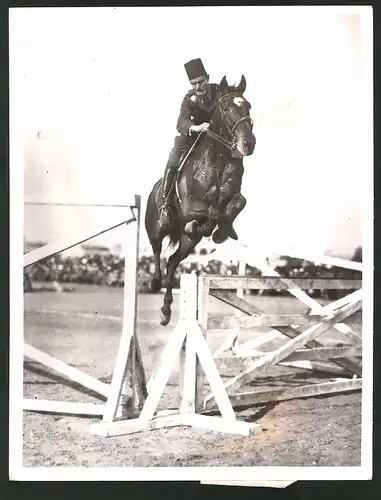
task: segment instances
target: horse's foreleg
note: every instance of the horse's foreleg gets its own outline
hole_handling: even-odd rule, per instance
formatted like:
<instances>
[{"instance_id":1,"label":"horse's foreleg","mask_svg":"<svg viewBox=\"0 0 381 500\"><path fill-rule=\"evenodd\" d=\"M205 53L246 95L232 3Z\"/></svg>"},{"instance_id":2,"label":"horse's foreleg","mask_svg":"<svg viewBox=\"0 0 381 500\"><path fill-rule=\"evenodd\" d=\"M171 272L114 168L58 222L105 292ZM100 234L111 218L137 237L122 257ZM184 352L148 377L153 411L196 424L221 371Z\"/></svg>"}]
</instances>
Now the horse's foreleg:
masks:
<instances>
[{"instance_id":1,"label":"horse's foreleg","mask_svg":"<svg viewBox=\"0 0 381 500\"><path fill-rule=\"evenodd\" d=\"M181 237L178 248L170 257L168 260L167 269L167 277L166 292L164 298L164 303L161 309L162 317L161 324L164 326L170 322L171 316L171 307L173 300L173 295L172 293L175 275L176 270L181 261L187 257L199 242L201 240L201 236L196 236L192 238L185 234L184 233Z\"/></svg>"},{"instance_id":2,"label":"horse's foreleg","mask_svg":"<svg viewBox=\"0 0 381 500\"><path fill-rule=\"evenodd\" d=\"M225 211L221 215L220 223L218 228L213 235L213 241L218 244L223 243L229 236L234 239L238 239L235 232L233 228L233 222L242 211L246 205L246 198L239 192L234 194L231 200L227 203Z\"/></svg>"}]
</instances>

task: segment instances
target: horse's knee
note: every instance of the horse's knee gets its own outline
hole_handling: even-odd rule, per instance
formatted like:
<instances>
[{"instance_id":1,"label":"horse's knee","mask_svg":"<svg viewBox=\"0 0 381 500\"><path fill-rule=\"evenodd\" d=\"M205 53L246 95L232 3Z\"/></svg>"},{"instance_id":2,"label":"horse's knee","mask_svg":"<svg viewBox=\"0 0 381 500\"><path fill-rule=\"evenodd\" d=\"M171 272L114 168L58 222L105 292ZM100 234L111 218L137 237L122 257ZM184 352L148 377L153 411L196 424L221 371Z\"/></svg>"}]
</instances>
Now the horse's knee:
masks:
<instances>
[{"instance_id":1,"label":"horse's knee","mask_svg":"<svg viewBox=\"0 0 381 500\"><path fill-rule=\"evenodd\" d=\"M240 193L237 193L234 200L236 206L242 210L246 206L247 202L246 198Z\"/></svg>"},{"instance_id":2,"label":"horse's knee","mask_svg":"<svg viewBox=\"0 0 381 500\"><path fill-rule=\"evenodd\" d=\"M227 201L232 195L234 191L233 190L231 183L227 182L221 186L219 195L220 201Z\"/></svg>"}]
</instances>

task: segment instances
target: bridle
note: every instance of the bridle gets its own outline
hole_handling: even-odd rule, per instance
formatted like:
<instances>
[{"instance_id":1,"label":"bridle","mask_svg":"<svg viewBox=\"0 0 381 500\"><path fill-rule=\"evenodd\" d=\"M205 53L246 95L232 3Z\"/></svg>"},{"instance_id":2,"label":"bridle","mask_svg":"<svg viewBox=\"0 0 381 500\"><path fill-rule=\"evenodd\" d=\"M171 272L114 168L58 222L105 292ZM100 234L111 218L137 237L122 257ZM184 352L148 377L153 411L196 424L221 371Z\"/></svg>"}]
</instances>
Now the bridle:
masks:
<instances>
[{"instance_id":1,"label":"bridle","mask_svg":"<svg viewBox=\"0 0 381 500\"><path fill-rule=\"evenodd\" d=\"M234 132L239 125L243 122L248 121L252 128L253 124L253 121L250 116L247 115L241 118L234 124L232 128L230 127L228 123L221 103L224 97L235 91L225 92L219 99L218 102L220 109L221 114L223 121L232 140L227 139L216 133L208 129L206 134L215 140L229 149L233 153L237 148L236 139L234 135Z\"/></svg>"}]
</instances>

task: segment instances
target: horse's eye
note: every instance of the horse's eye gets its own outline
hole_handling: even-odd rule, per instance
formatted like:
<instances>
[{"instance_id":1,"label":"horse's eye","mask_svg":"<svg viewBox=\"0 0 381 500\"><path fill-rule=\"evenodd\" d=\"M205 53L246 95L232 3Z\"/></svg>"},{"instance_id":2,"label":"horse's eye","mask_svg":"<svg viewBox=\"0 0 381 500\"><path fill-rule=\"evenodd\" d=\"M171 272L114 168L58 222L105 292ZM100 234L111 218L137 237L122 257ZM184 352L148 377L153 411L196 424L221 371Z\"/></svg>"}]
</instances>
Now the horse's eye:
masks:
<instances>
[{"instance_id":1,"label":"horse's eye","mask_svg":"<svg viewBox=\"0 0 381 500\"><path fill-rule=\"evenodd\" d=\"M223 110L227 110L228 109L228 105L229 105L227 100L223 100L222 102L222 106Z\"/></svg>"}]
</instances>

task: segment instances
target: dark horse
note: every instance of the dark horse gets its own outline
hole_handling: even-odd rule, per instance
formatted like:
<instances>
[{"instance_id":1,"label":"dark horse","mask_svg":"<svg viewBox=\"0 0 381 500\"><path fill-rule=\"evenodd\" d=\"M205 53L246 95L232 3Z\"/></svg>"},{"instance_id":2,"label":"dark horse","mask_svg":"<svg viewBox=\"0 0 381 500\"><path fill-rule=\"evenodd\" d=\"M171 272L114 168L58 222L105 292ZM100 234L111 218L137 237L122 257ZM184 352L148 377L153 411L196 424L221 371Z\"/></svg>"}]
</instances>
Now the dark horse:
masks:
<instances>
[{"instance_id":1,"label":"dark horse","mask_svg":"<svg viewBox=\"0 0 381 500\"><path fill-rule=\"evenodd\" d=\"M243 75L237 87L228 86L225 76L219 86L218 103L215 107L208 130L178 173L177 182L177 196L172 196L171 208L175 219L169 230L163 230L158 223L159 210L162 203L161 179L157 181L149 195L145 218L145 225L155 259L155 271L151 284L152 293L161 290L162 280L160 261L163 239L168 235L173 245L179 243L177 250L169 257L167 268L166 292L162 309L162 325L167 325L171 317L172 292L175 273L178 266L193 250L203 237L212 236L215 243L222 243L230 236L234 237L233 222L246 205L246 200L236 187L235 179L242 177L242 167L238 168L234 156L249 156L254 152L256 140L252 130L253 124L249 112L251 106L243 96L246 86L246 81Z\"/></svg>"}]
</instances>

